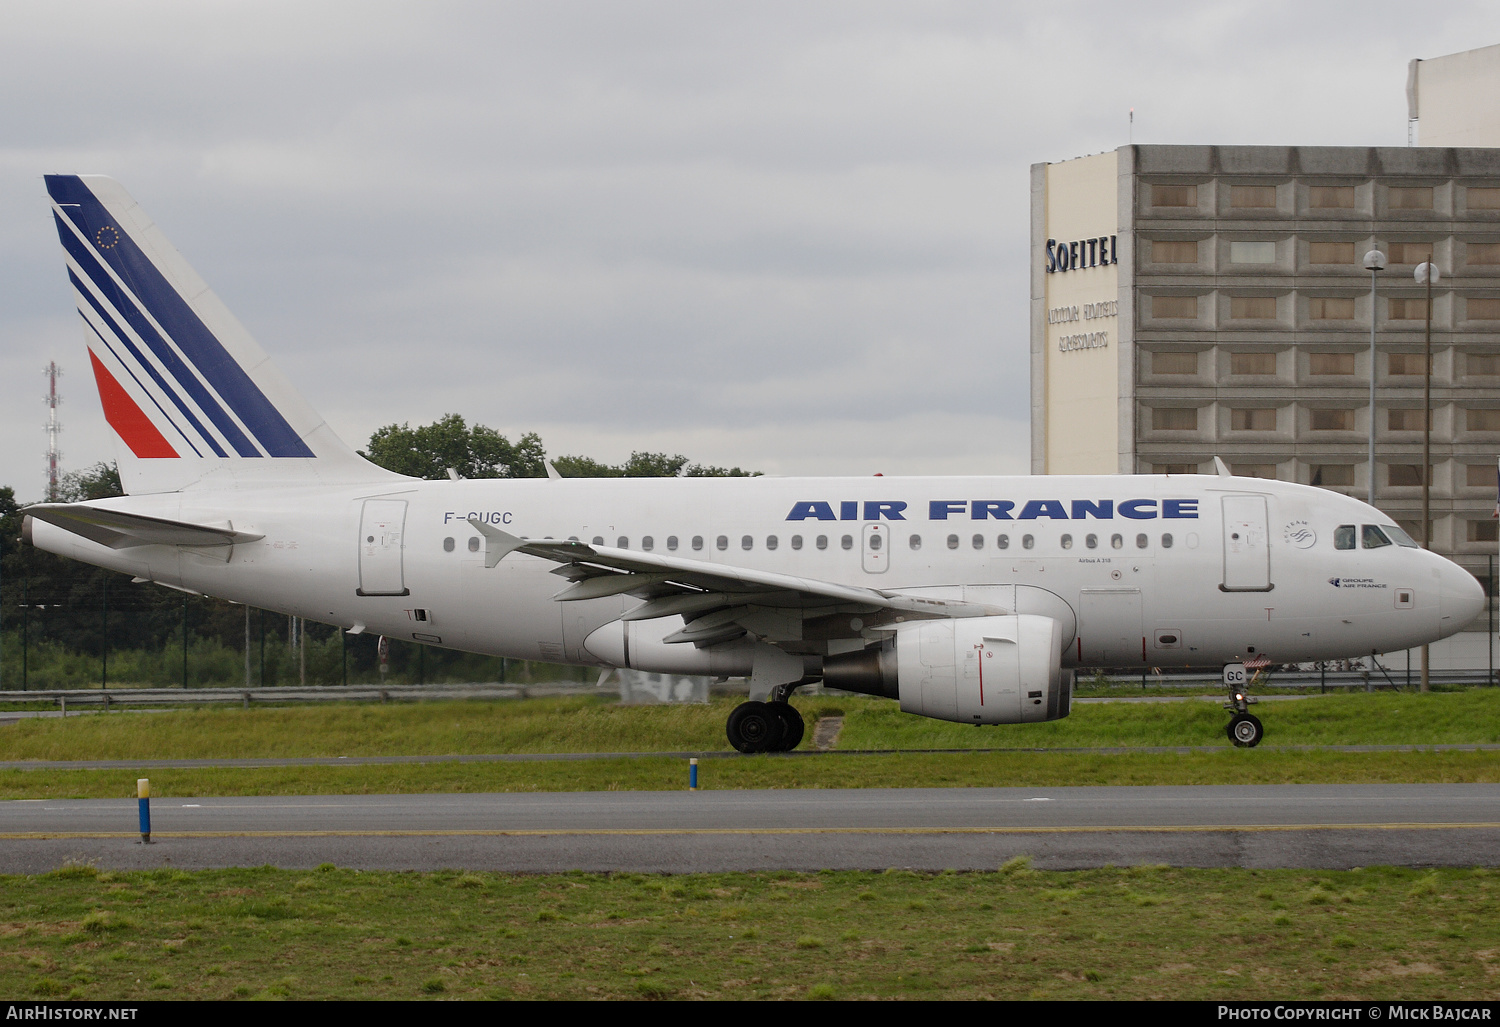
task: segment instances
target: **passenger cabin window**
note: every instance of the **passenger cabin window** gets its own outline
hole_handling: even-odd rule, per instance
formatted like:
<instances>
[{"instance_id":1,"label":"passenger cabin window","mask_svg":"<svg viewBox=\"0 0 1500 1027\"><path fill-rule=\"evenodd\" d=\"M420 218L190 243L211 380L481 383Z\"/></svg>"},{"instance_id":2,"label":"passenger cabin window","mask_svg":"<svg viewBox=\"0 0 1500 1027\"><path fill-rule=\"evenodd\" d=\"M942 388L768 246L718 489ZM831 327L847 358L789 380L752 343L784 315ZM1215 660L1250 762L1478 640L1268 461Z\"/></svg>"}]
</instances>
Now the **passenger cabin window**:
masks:
<instances>
[{"instance_id":1,"label":"passenger cabin window","mask_svg":"<svg viewBox=\"0 0 1500 1027\"><path fill-rule=\"evenodd\" d=\"M909 545L912 550L920 550L922 543L921 535L912 534L909 539Z\"/></svg>"},{"instance_id":2,"label":"passenger cabin window","mask_svg":"<svg viewBox=\"0 0 1500 1027\"><path fill-rule=\"evenodd\" d=\"M1063 534L1061 537L1061 548L1068 550L1072 548L1073 540L1071 534Z\"/></svg>"},{"instance_id":3,"label":"passenger cabin window","mask_svg":"<svg viewBox=\"0 0 1500 1027\"><path fill-rule=\"evenodd\" d=\"M790 540L791 548L795 551L800 551L803 546L803 537L800 535L793 535Z\"/></svg>"},{"instance_id":4,"label":"passenger cabin window","mask_svg":"<svg viewBox=\"0 0 1500 1027\"><path fill-rule=\"evenodd\" d=\"M668 536L666 543L668 551L677 551L679 543L678 537L674 535L675 536Z\"/></svg>"},{"instance_id":5,"label":"passenger cabin window","mask_svg":"<svg viewBox=\"0 0 1500 1027\"><path fill-rule=\"evenodd\" d=\"M649 535L642 538L642 549L645 551L651 551L654 547L654 537Z\"/></svg>"},{"instance_id":6,"label":"passenger cabin window","mask_svg":"<svg viewBox=\"0 0 1500 1027\"><path fill-rule=\"evenodd\" d=\"M469 539L468 544L468 548L470 552L478 552L480 548L480 541L479 537L475 536Z\"/></svg>"},{"instance_id":7,"label":"passenger cabin window","mask_svg":"<svg viewBox=\"0 0 1500 1027\"><path fill-rule=\"evenodd\" d=\"M716 548L720 551L725 551L728 547L728 540L727 536L721 535L716 538Z\"/></svg>"},{"instance_id":8,"label":"passenger cabin window","mask_svg":"<svg viewBox=\"0 0 1500 1027\"><path fill-rule=\"evenodd\" d=\"M819 535L816 539L816 548L820 550L826 550L828 546L828 537L825 535Z\"/></svg>"},{"instance_id":9,"label":"passenger cabin window","mask_svg":"<svg viewBox=\"0 0 1500 1027\"><path fill-rule=\"evenodd\" d=\"M702 536L694 536L691 543L692 549L695 551L699 551L703 549L704 544L704 540Z\"/></svg>"},{"instance_id":10,"label":"passenger cabin window","mask_svg":"<svg viewBox=\"0 0 1500 1027\"><path fill-rule=\"evenodd\" d=\"M616 548L623 549L629 549L629 539L625 536L620 536L617 540L617 544Z\"/></svg>"},{"instance_id":11,"label":"passenger cabin window","mask_svg":"<svg viewBox=\"0 0 1500 1027\"><path fill-rule=\"evenodd\" d=\"M1034 535L1027 534L1022 536L1022 544L1023 548L1029 550L1034 547Z\"/></svg>"},{"instance_id":12,"label":"passenger cabin window","mask_svg":"<svg viewBox=\"0 0 1500 1027\"><path fill-rule=\"evenodd\" d=\"M1362 548L1367 549L1375 549L1392 545L1391 540L1379 526L1366 524L1362 526Z\"/></svg>"},{"instance_id":13,"label":"passenger cabin window","mask_svg":"<svg viewBox=\"0 0 1500 1027\"><path fill-rule=\"evenodd\" d=\"M742 550L748 551L753 548L753 537L749 535L742 536L741 543Z\"/></svg>"},{"instance_id":14,"label":"passenger cabin window","mask_svg":"<svg viewBox=\"0 0 1500 1027\"><path fill-rule=\"evenodd\" d=\"M1168 549L1172 548L1174 540L1173 535L1169 533L1164 533L1161 538L1161 544L1164 549Z\"/></svg>"},{"instance_id":15,"label":"passenger cabin window","mask_svg":"<svg viewBox=\"0 0 1500 1027\"><path fill-rule=\"evenodd\" d=\"M868 540L868 546L871 551L877 551L882 548L883 540L883 536L876 534L872 534Z\"/></svg>"},{"instance_id":16,"label":"passenger cabin window","mask_svg":"<svg viewBox=\"0 0 1500 1027\"><path fill-rule=\"evenodd\" d=\"M1123 536L1119 534L1114 534L1111 538L1111 546L1115 549L1121 549L1123 546Z\"/></svg>"},{"instance_id":17,"label":"passenger cabin window","mask_svg":"<svg viewBox=\"0 0 1500 1027\"><path fill-rule=\"evenodd\" d=\"M452 537L448 537L444 539L443 548L445 552L453 552L455 549L455 539Z\"/></svg>"},{"instance_id":18,"label":"passenger cabin window","mask_svg":"<svg viewBox=\"0 0 1500 1027\"><path fill-rule=\"evenodd\" d=\"M594 536L591 541L593 545L598 546L604 546L604 538L601 536Z\"/></svg>"},{"instance_id":19,"label":"passenger cabin window","mask_svg":"<svg viewBox=\"0 0 1500 1027\"><path fill-rule=\"evenodd\" d=\"M973 535L971 540L972 548L976 550L981 550L984 548L985 540L983 535L979 534Z\"/></svg>"},{"instance_id":20,"label":"passenger cabin window","mask_svg":"<svg viewBox=\"0 0 1500 1027\"><path fill-rule=\"evenodd\" d=\"M777 549L779 544L779 538L775 535L769 535L766 539L766 548L773 551Z\"/></svg>"},{"instance_id":21,"label":"passenger cabin window","mask_svg":"<svg viewBox=\"0 0 1500 1027\"><path fill-rule=\"evenodd\" d=\"M1335 529L1334 536L1335 550L1355 550L1356 534L1356 529L1354 525L1340 525Z\"/></svg>"},{"instance_id":22,"label":"passenger cabin window","mask_svg":"<svg viewBox=\"0 0 1500 1027\"><path fill-rule=\"evenodd\" d=\"M1002 550L1008 550L1010 543L1009 535L1003 534L998 536L997 541L997 547Z\"/></svg>"},{"instance_id":23,"label":"passenger cabin window","mask_svg":"<svg viewBox=\"0 0 1500 1027\"><path fill-rule=\"evenodd\" d=\"M1087 534L1085 541L1086 547L1090 549L1094 549L1098 547L1098 536L1094 534Z\"/></svg>"},{"instance_id":24,"label":"passenger cabin window","mask_svg":"<svg viewBox=\"0 0 1500 1027\"><path fill-rule=\"evenodd\" d=\"M1138 549L1147 549L1149 541L1147 535L1143 533L1136 535L1136 545Z\"/></svg>"},{"instance_id":25,"label":"passenger cabin window","mask_svg":"<svg viewBox=\"0 0 1500 1027\"><path fill-rule=\"evenodd\" d=\"M947 536L946 543L947 547L951 550L956 550L959 545L959 536L956 534L951 534Z\"/></svg>"},{"instance_id":26,"label":"passenger cabin window","mask_svg":"<svg viewBox=\"0 0 1500 1027\"><path fill-rule=\"evenodd\" d=\"M853 548L853 539L851 535L845 535L841 537L841 548L845 550L849 550Z\"/></svg>"}]
</instances>

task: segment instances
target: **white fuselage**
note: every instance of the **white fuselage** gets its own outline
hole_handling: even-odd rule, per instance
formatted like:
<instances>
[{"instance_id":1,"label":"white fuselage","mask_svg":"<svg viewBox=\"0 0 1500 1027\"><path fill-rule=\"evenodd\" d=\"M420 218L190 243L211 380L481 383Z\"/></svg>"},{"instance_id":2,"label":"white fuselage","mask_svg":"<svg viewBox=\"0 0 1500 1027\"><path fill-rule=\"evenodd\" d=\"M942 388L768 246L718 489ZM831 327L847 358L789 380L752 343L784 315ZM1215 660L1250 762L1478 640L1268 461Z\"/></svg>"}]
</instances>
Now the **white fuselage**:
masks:
<instances>
[{"instance_id":1,"label":"white fuselage","mask_svg":"<svg viewBox=\"0 0 1500 1027\"><path fill-rule=\"evenodd\" d=\"M1390 518L1353 499L1311 487L1255 479L1191 476L473 480L385 482L368 486L250 487L127 497L95 504L155 517L220 524L264 538L230 547L190 548L156 545L112 550L48 524L35 524L32 541L41 548L161 583L357 630L511 658L598 665L627 662L644 670L746 672L748 668L708 664L692 645L638 645L624 660L608 628L641 600L622 595L568 603L552 599L569 584L550 561L518 554L489 568L471 515L525 538L603 540L602 545L879 589L1024 608L1054 616L1063 622L1063 665L1212 666L1260 655L1279 663L1344 658L1417 646L1459 631L1482 609L1483 595L1472 576L1440 556L1404 545L1335 549L1336 530L1343 525L1391 525ZM814 656L850 651L872 637L853 618L842 632L783 625L778 644ZM657 640L684 624L675 615L636 625Z\"/></svg>"}]
</instances>

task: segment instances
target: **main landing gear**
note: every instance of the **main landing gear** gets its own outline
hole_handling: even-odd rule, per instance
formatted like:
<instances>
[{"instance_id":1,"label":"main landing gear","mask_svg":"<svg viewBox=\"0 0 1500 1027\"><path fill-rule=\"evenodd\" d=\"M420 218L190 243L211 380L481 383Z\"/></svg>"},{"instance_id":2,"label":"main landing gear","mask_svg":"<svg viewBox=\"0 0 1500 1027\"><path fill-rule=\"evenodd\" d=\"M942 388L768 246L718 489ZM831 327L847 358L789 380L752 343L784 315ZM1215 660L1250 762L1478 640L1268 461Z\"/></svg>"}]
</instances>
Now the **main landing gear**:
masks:
<instances>
[{"instance_id":1,"label":"main landing gear","mask_svg":"<svg viewBox=\"0 0 1500 1027\"><path fill-rule=\"evenodd\" d=\"M726 732L732 747L743 753L787 752L795 748L804 736L805 724L800 714L786 699L790 689L773 689L771 702L749 701L741 704L732 711L727 721Z\"/></svg>"},{"instance_id":2,"label":"main landing gear","mask_svg":"<svg viewBox=\"0 0 1500 1027\"><path fill-rule=\"evenodd\" d=\"M1229 691L1229 699L1223 707L1233 714L1225 732L1236 747L1254 747L1261 741L1264 731L1261 721L1248 711L1248 705L1257 701L1247 696L1248 673L1242 664L1227 664L1223 670L1223 681Z\"/></svg>"}]
</instances>

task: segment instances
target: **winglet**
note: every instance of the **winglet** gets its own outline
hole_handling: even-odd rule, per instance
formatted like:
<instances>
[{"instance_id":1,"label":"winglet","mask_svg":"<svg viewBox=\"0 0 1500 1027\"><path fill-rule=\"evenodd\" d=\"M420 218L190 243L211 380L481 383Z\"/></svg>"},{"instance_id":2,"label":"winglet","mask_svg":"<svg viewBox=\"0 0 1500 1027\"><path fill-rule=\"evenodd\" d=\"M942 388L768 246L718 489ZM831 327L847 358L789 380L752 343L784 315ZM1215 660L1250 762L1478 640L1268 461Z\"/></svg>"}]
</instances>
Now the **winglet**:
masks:
<instances>
[{"instance_id":1,"label":"winglet","mask_svg":"<svg viewBox=\"0 0 1500 1027\"><path fill-rule=\"evenodd\" d=\"M549 459L544 458L543 463L549 479L560 479L562 476L553 464Z\"/></svg>"},{"instance_id":2,"label":"winglet","mask_svg":"<svg viewBox=\"0 0 1500 1027\"><path fill-rule=\"evenodd\" d=\"M1217 454L1214 458L1214 462L1217 474L1222 477L1233 477L1232 472L1222 459Z\"/></svg>"},{"instance_id":3,"label":"winglet","mask_svg":"<svg viewBox=\"0 0 1500 1027\"><path fill-rule=\"evenodd\" d=\"M528 544L526 540L510 534L484 522L476 517L470 517L467 522L486 538L485 556L485 568L493 568L506 556Z\"/></svg>"}]
</instances>

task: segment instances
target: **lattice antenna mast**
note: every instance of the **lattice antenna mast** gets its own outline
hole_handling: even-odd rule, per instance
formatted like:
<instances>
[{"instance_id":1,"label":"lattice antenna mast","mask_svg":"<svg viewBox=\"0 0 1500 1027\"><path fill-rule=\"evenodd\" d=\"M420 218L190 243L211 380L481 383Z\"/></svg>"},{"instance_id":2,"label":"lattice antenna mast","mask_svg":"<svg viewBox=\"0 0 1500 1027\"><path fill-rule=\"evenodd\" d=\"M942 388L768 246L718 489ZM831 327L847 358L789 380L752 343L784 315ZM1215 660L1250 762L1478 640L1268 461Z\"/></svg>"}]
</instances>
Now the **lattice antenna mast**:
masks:
<instances>
[{"instance_id":1,"label":"lattice antenna mast","mask_svg":"<svg viewBox=\"0 0 1500 1027\"><path fill-rule=\"evenodd\" d=\"M47 461L47 501L52 502L58 501L59 493L59 468L61 453L58 444L58 437L62 429L58 417L58 408L60 401L57 383L63 372L56 362L52 360L42 372L47 376L49 388L45 398L49 411L48 420L45 428L48 438Z\"/></svg>"}]
</instances>

